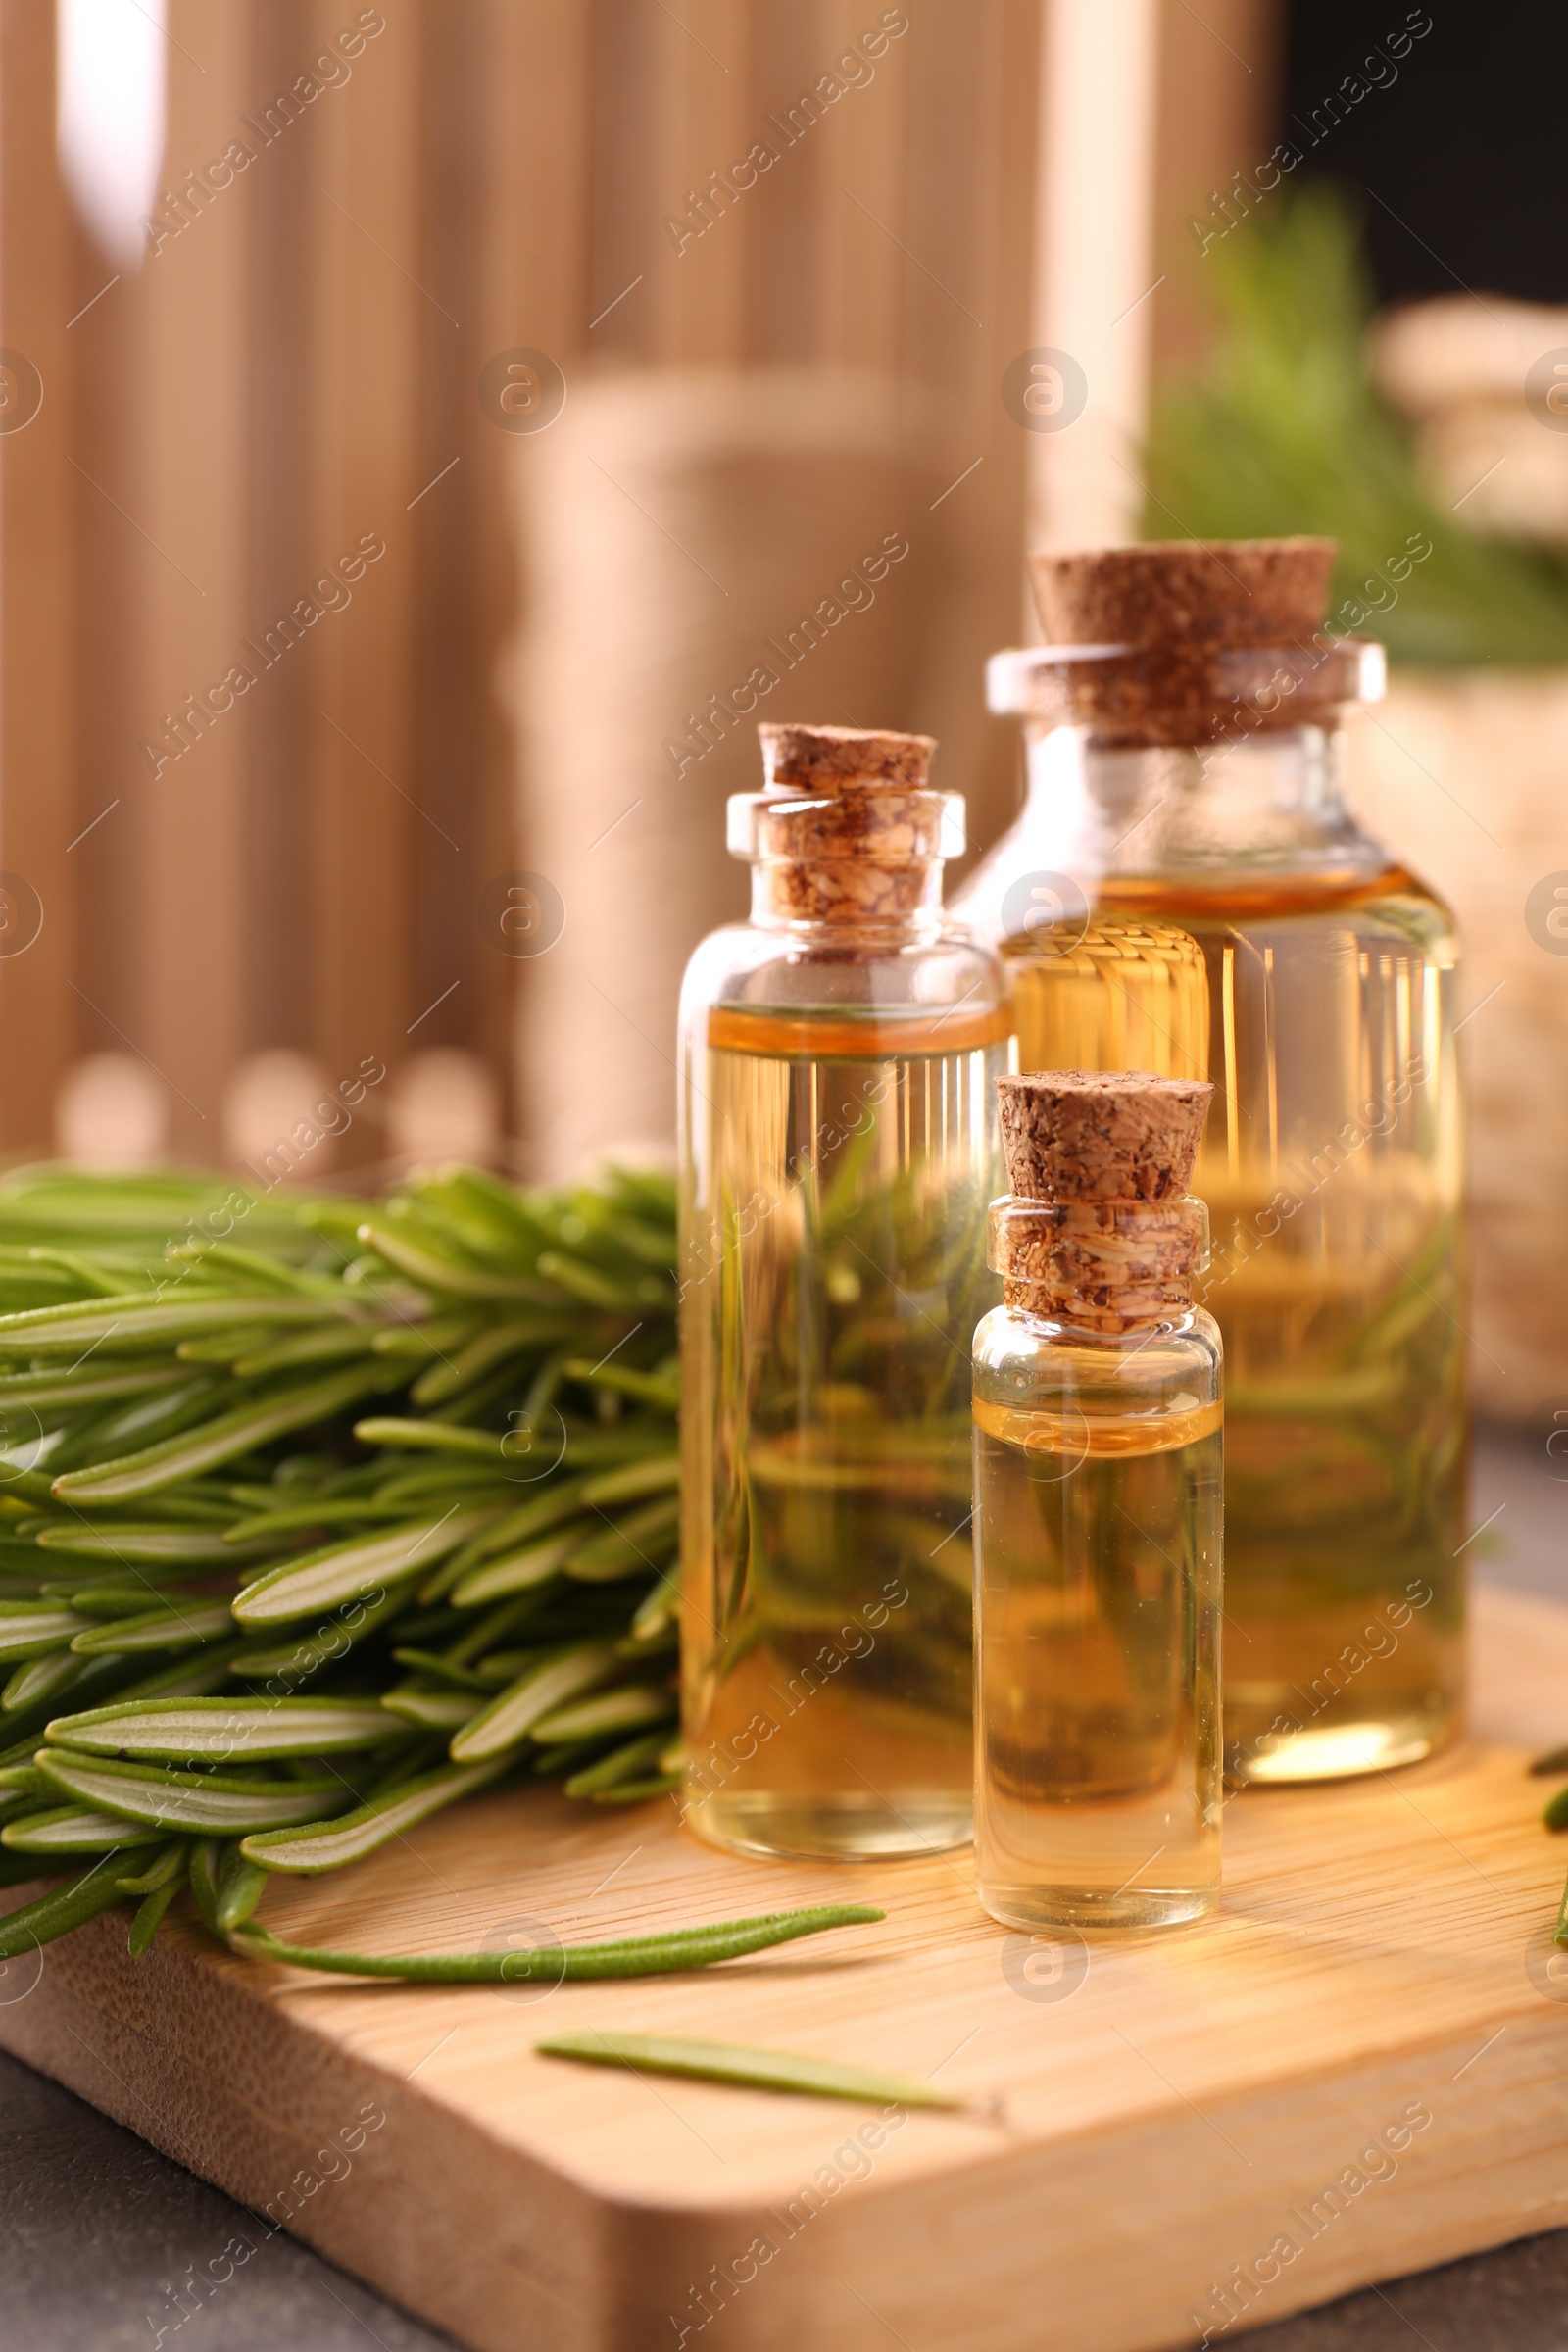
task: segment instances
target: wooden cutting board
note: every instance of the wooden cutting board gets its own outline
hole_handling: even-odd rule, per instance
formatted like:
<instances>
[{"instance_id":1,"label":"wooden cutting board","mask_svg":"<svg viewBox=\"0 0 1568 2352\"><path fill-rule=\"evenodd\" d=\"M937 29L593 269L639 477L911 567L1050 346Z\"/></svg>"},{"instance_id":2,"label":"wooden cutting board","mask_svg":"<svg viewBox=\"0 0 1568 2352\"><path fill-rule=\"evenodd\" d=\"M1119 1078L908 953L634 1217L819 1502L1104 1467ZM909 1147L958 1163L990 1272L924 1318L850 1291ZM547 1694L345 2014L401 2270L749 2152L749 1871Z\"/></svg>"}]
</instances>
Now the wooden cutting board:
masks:
<instances>
[{"instance_id":1,"label":"wooden cutting board","mask_svg":"<svg viewBox=\"0 0 1568 2352\"><path fill-rule=\"evenodd\" d=\"M1549 1934L1568 1850L1543 1833L1524 1756L1568 1735L1568 1609L1486 1589L1476 1595L1474 1738L1433 1765L1316 1791L1248 1792L1229 1807L1223 1908L1197 1929L1056 1948L1006 1935L977 1911L968 1856L844 1869L748 1863L706 1851L677 1828L669 1800L606 1815L547 1793L498 1796L427 1827L357 1872L270 1891L266 1915L295 1940L395 1949L470 1948L506 1936L585 1939L827 1899L876 1899L889 1920L700 1975L614 1984L424 1990L328 1982L238 1962L189 1924L171 1923L147 1961L127 1961L122 1920L97 1921L0 1983L0 2041L259 2211L248 2244L283 2225L385 2293L485 2352L634 2352L713 2342L734 2352L1139 2352L1262 2323L1350 2289L1568 2221L1568 1965L1554 1975ZM535 2037L569 2027L701 2035L871 2064L973 2092L974 2112L904 2114L574 2066L533 2055ZM251 2253L214 2244L203 2294L220 2300Z\"/></svg>"}]
</instances>

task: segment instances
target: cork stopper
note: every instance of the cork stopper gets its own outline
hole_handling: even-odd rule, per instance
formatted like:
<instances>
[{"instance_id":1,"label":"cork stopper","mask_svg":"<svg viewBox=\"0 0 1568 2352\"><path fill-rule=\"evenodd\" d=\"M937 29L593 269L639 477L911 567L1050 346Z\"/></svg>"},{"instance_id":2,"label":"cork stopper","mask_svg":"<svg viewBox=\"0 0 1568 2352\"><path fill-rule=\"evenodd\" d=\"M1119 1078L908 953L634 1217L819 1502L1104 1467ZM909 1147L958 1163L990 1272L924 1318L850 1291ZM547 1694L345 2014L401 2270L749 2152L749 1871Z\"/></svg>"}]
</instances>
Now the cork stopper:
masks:
<instances>
[{"instance_id":1,"label":"cork stopper","mask_svg":"<svg viewBox=\"0 0 1568 2352\"><path fill-rule=\"evenodd\" d=\"M1148 1072L1050 1071L998 1078L1003 1138L1012 1196L1030 1200L1158 1200L1183 1196L1187 1191L1213 1088L1209 1082L1165 1078Z\"/></svg>"},{"instance_id":2,"label":"cork stopper","mask_svg":"<svg viewBox=\"0 0 1568 2352\"><path fill-rule=\"evenodd\" d=\"M784 723L760 724L767 789L816 795L882 788L920 790L927 785L935 738L890 731Z\"/></svg>"},{"instance_id":3,"label":"cork stopper","mask_svg":"<svg viewBox=\"0 0 1568 2352\"><path fill-rule=\"evenodd\" d=\"M994 1208L991 1264L1003 1274L1005 1303L1092 1329L1120 1333L1187 1309L1206 1240L1205 1213L1186 1195L1213 1089L1207 1082L1161 1078L1152 1073L1057 1071L998 1079L1003 1137L1012 1197Z\"/></svg>"},{"instance_id":4,"label":"cork stopper","mask_svg":"<svg viewBox=\"0 0 1568 2352\"><path fill-rule=\"evenodd\" d=\"M765 792L731 801L731 843L760 866L758 903L761 912L779 919L855 925L905 921L940 907L942 860L951 848L961 845L962 800L930 790L928 780L934 738L887 730L766 723L759 726L766 779Z\"/></svg>"},{"instance_id":5,"label":"cork stopper","mask_svg":"<svg viewBox=\"0 0 1568 2352\"><path fill-rule=\"evenodd\" d=\"M1033 556L1029 565L1041 619L1049 642L1063 645L1157 645L1178 641L1206 647L1287 645L1311 637L1324 618L1337 550L1333 539L1300 537L1211 543L1189 540Z\"/></svg>"},{"instance_id":6,"label":"cork stopper","mask_svg":"<svg viewBox=\"0 0 1568 2352\"><path fill-rule=\"evenodd\" d=\"M1037 555L1029 563L1047 644L993 663L993 708L1022 708L1038 721L1088 726L1096 748L1194 747L1311 724L1334 723L1346 704L1381 692L1380 649L1324 628L1324 618L1337 550L1331 539L1295 538L1208 543L1194 540Z\"/></svg>"}]
</instances>

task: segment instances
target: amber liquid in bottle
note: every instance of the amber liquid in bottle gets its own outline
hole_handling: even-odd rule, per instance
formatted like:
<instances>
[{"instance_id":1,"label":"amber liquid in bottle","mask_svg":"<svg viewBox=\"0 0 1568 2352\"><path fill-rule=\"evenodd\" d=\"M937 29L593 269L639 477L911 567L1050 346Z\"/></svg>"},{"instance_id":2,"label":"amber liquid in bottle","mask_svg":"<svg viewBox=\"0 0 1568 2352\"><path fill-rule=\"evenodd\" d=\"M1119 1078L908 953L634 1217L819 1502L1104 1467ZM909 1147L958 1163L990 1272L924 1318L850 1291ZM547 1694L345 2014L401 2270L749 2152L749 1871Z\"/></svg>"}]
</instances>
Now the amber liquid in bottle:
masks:
<instances>
[{"instance_id":1,"label":"amber liquid in bottle","mask_svg":"<svg viewBox=\"0 0 1568 2352\"><path fill-rule=\"evenodd\" d=\"M1219 1630L1222 1404L1187 1396L1151 1411L1024 1410L988 1400L986 1392L1004 1383L978 1369L974 1407L977 1514L977 1861L982 1898L993 1915L1011 1925L1153 1926L1198 1917L1217 1899L1220 1869Z\"/></svg>"},{"instance_id":2,"label":"amber liquid in bottle","mask_svg":"<svg viewBox=\"0 0 1568 2352\"><path fill-rule=\"evenodd\" d=\"M972 1827L972 1583L968 1335L1001 1287L985 1266L985 1207L999 1181L993 1127L994 1079L1005 1067L1005 1014L769 1010L716 1007L693 1072L705 1141L704 1201L687 1203L682 1294L687 1518L684 1536L687 1803L704 1837L738 1850L823 1856L911 1853L965 1842Z\"/></svg>"},{"instance_id":3,"label":"amber liquid in bottle","mask_svg":"<svg viewBox=\"0 0 1568 2352\"><path fill-rule=\"evenodd\" d=\"M1452 954L1446 911L1399 868L1372 880L1267 877L1194 887L1169 876L1106 878L1087 928L1002 945L1013 991L1020 1069L1135 1067L1212 1080L1217 1091L1194 1186L1209 1204L1214 1259L1198 1295L1221 1326L1227 1366L1225 1716L1228 1768L1242 1779L1306 1780L1410 1761L1430 1751L1452 1732L1462 1688L1462 1304L1457 1294L1458 1145L1445 1037Z\"/></svg>"}]
</instances>

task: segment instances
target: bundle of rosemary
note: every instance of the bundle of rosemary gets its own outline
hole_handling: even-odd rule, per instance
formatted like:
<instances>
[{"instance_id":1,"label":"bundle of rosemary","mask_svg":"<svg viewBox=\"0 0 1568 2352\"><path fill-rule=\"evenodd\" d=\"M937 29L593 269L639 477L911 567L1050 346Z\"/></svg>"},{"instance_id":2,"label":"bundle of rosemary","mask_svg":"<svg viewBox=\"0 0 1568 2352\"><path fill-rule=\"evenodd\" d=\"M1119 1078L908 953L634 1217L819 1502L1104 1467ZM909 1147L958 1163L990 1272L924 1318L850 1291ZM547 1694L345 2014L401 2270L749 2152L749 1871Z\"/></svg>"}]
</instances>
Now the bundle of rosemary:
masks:
<instances>
[{"instance_id":1,"label":"bundle of rosemary","mask_svg":"<svg viewBox=\"0 0 1568 2352\"><path fill-rule=\"evenodd\" d=\"M524 1192L468 1168L416 1177L384 1202L255 1194L191 1176L102 1177L42 1167L0 1182L0 1885L65 1875L68 1882L0 1919L0 1958L24 1952L119 1902L136 1904L129 1949L142 1953L184 1886L209 1926L254 1955L460 1983L531 1974L621 1975L696 1965L874 1913L843 1906L575 1950L394 1959L297 1951L249 1922L270 1875L342 1868L463 1797L506 1779L559 1779L572 1797L621 1803L672 1788L676 1413L673 1186L660 1175L617 1169L599 1187Z\"/></svg>"}]
</instances>

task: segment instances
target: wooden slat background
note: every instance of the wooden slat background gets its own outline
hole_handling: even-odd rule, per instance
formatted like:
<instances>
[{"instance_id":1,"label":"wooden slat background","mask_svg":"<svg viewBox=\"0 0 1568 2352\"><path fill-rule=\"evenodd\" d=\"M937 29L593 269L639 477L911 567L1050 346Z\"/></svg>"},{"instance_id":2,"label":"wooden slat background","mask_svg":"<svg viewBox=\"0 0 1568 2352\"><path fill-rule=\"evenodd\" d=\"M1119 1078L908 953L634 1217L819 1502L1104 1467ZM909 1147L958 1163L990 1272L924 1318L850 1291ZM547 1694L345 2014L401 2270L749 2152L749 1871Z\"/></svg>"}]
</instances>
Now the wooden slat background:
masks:
<instances>
[{"instance_id":1,"label":"wooden slat background","mask_svg":"<svg viewBox=\"0 0 1568 2352\"><path fill-rule=\"evenodd\" d=\"M54 156L54 26L51 0L0 0L0 338L41 370L45 405L26 430L0 436L0 865L23 874L44 901L44 932L24 955L0 957L0 1155L49 1149L61 1075L85 1054L127 1053L155 1074L177 1153L225 1159L224 1096L252 1054L291 1047L334 1078L373 1054L396 1072L425 1048L461 1049L497 1074L516 1164L548 1122L525 968L488 950L477 905L491 877L528 863L536 807L570 781L522 771L513 697L528 482L550 461L549 438L499 431L476 397L485 360L515 345L548 350L576 394L639 371L860 368L941 412L955 466L985 461L936 517L911 597L923 647L906 707L879 717L941 727L985 837L1004 820L1016 783L1016 745L978 711L982 654L1017 633L1029 447L999 408L997 380L1036 317L1034 200L1041 119L1042 0L908 0L909 29L715 232L680 257L661 223L882 13L866 0L169 0L167 189L222 150L365 13L385 27L181 232L119 274L77 223ZM1158 208L1169 232L1251 153L1270 103L1271 0L1160 1ZM140 746L368 531L387 552L249 694L155 778ZM1202 289L1178 256L1153 302L1156 351L1192 343ZM386 1157L386 1129L362 1117L337 1153L340 1167ZM710 875L722 859L716 824L682 846ZM685 956L676 908L664 962Z\"/></svg>"}]
</instances>

